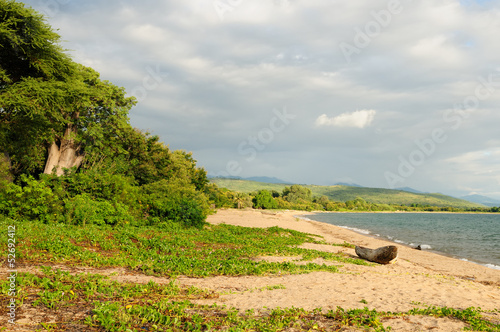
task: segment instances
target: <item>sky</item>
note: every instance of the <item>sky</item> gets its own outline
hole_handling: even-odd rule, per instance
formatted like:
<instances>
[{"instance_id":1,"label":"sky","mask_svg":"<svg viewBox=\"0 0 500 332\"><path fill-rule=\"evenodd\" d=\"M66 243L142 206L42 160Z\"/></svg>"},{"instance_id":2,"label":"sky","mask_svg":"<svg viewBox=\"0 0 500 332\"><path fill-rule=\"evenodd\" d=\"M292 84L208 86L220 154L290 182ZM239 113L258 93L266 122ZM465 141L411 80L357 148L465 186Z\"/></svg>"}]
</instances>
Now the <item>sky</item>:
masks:
<instances>
[{"instance_id":1,"label":"sky","mask_svg":"<svg viewBox=\"0 0 500 332\"><path fill-rule=\"evenodd\" d=\"M500 199L500 45L500 0L364 0L350 1L328 0L108 0L31 0L23 2L46 15L49 24L62 36L63 44L75 61L91 67L101 73L101 78L123 87L138 99L138 105L131 110L130 117L132 126L157 134L170 148L189 151L210 176L269 176L300 184L332 185L338 182L356 183L367 187L390 188L409 187L426 192L438 192L456 196L478 194Z\"/></svg>"}]
</instances>

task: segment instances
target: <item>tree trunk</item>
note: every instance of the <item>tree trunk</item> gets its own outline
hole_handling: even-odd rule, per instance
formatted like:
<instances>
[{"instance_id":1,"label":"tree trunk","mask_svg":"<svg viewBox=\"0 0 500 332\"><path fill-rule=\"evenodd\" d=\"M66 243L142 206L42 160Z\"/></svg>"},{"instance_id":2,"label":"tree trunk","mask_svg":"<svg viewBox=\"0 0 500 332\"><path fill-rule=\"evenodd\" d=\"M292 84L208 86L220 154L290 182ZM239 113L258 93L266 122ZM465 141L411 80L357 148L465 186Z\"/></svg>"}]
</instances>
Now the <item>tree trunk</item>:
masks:
<instances>
[{"instance_id":1,"label":"tree trunk","mask_svg":"<svg viewBox=\"0 0 500 332\"><path fill-rule=\"evenodd\" d=\"M83 155L80 146L76 145L72 136L75 132L72 126L69 124L65 131L64 135L59 144L55 140L48 149L48 157L44 171L45 174L52 174L54 171L57 176L60 176L64 174L64 169L68 169L74 167L79 167L83 160Z\"/></svg>"},{"instance_id":2,"label":"tree trunk","mask_svg":"<svg viewBox=\"0 0 500 332\"><path fill-rule=\"evenodd\" d=\"M7 181L11 182L13 181L12 172L12 165L10 157L8 153L4 152L2 157L2 153L0 153L0 177Z\"/></svg>"}]
</instances>

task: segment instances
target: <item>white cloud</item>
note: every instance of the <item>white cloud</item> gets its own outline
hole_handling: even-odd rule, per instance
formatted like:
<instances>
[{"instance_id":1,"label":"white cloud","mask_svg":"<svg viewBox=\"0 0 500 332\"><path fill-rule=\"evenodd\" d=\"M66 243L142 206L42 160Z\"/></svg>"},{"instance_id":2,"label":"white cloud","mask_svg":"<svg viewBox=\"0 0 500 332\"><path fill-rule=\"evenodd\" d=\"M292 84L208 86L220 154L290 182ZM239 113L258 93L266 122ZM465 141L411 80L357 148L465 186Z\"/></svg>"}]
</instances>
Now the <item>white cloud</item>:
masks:
<instances>
[{"instance_id":1,"label":"white cloud","mask_svg":"<svg viewBox=\"0 0 500 332\"><path fill-rule=\"evenodd\" d=\"M350 113L344 113L332 118L329 117L325 114L323 114L317 118L315 122L316 126L324 126L347 127L364 128L371 125L373 121L376 114L376 110L363 110Z\"/></svg>"},{"instance_id":2,"label":"white cloud","mask_svg":"<svg viewBox=\"0 0 500 332\"><path fill-rule=\"evenodd\" d=\"M475 176L487 176L491 179L495 178L500 180L500 160L500 149L494 149L468 152L445 160L456 167L458 166L462 172Z\"/></svg>"},{"instance_id":3,"label":"white cloud","mask_svg":"<svg viewBox=\"0 0 500 332\"><path fill-rule=\"evenodd\" d=\"M164 42L166 35L165 31L159 27L155 26L151 24L143 24L139 25L135 24L131 24L125 29L126 33L132 40L137 42L156 43Z\"/></svg>"},{"instance_id":4,"label":"white cloud","mask_svg":"<svg viewBox=\"0 0 500 332\"><path fill-rule=\"evenodd\" d=\"M418 61L422 61L428 65L435 64L437 67L450 66L455 68L464 64L465 59L463 50L461 49L459 44L452 40L449 36L441 35L435 35L437 36L427 37L420 40L412 47L410 49L410 54Z\"/></svg>"}]
</instances>

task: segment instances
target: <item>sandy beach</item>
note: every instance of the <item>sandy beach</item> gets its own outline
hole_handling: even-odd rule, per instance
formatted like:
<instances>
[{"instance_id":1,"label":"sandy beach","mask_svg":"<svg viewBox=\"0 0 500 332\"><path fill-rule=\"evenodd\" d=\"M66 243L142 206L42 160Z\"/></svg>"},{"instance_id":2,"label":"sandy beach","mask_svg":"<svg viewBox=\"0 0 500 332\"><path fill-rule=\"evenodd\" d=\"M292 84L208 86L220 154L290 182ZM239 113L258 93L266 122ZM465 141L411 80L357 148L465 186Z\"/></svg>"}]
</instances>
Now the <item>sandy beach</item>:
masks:
<instances>
[{"instance_id":1,"label":"sandy beach","mask_svg":"<svg viewBox=\"0 0 500 332\"><path fill-rule=\"evenodd\" d=\"M497 325L500 321L500 271L476 264L425 251L418 250L396 244L399 251L399 257L396 263L389 265L374 264L367 266L325 261L319 258L313 262L320 264L335 264L340 272L314 272L308 274L228 277L224 276L201 278L177 277L176 281L180 286L187 287L193 286L211 291L219 295L214 298L193 300L194 303L209 305L214 304L239 309L241 313L250 310L263 314L274 308L302 308L308 310L320 308L325 312L340 307L344 309L361 309L367 307L371 310L397 312L406 312L414 308L424 308L431 306L465 309L471 307L479 307L486 311L483 316ZM325 241L327 244L304 243L301 247L320 251L341 252L356 258L355 249L330 245L347 243L373 248L395 244L389 242L359 234L343 228L307 219L307 212L292 211L276 212L257 210L219 210L216 214L209 216L207 221L212 225L227 224L245 227L258 227L263 228L276 226L311 234ZM383 322L384 326L391 326L393 331L460 331L467 325L458 319L442 318L430 316L403 316L387 318ZM53 268L76 273L98 273L120 282L145 284L151 281L164 285L172 280L167 277L157 277L129 271L125 268L97 268L69 266L57 264ZM49 316L35 307L25 307L13 331L31 331L30 327L44 321L56 321L56 317ZM298 257L285 257L277 255L270 257L255 257L254 260L281 261L294 261L298 264L307 264ZM40 273L40 266L28 266L17 269L20 272ZM0 272L0 277L6 277L7 272L4 267ZM341 331L363 331L352 328Z\"/></svg>"},{"instance_id":2,"label":"sandy beach","mask_svg":"<svg viewBox=\"0 0 500 332\"><path fill-rule=\"evenodd\" d=\"M404 312L419 306L435 306L462 309L470 307L479 307L485 310L500 309L500 271L473 263L398 245L399 259L395 264L387 265L363 266L347 264L339 267L340 273L316 272L308 274L259 277L218 277L202 279L184 278L177 279L182 284L212 289L223 294L217 299L199 301L205 304L215 303L244 310L282 307L298 307L310 310L318 308L325 310L334 309L338 306L347 309L368 307L380 311ZM320 236L328 243L347 243L373 248L393 244L376 238L369 237L335 226L296 217L307 213L294 211L274 212L251 210L221 210L207 219L210 224L222 223L247 227L268 227L277 226ZM388 324L396 331L459 331L465 326L461 321L444 318L427 317L392 318ZM349 255L356 256L353 249L328 245L304 244L305 248L328 251L342 251ZM296 260L301 258L295 257L260 257L266 260ZM500 319L500 312L491 313L491 320L497 323ZM316 261L316 263L333 264L328 262Z\"/></svg>"}]
</instances>

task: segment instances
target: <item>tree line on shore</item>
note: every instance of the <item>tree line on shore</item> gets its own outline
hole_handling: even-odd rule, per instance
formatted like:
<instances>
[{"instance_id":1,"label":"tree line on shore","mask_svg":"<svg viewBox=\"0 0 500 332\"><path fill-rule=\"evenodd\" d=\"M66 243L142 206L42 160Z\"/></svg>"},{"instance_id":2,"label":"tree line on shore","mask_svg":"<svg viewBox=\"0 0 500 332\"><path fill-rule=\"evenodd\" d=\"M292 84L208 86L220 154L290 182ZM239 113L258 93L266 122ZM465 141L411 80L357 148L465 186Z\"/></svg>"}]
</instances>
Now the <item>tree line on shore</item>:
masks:
<instances>
[{"instance_id":1,"label":"tree line on shore","mask_svg":"<svg viewBox=\"0 0 500 332\"><path fill-rule=\"evenodd\" d=\"M408 205L394 204L384 204L372 203L360 197L350 200L344 202L331 200L325 195L314 197L310 189L300 185L292 185L289 187L285 187L281 193L276 190L258 190L251 193L245 193L235 192L225 189L220 189L219 194L216 199L219 206L229 208L283 209L300 210L306 211L369 212L398 211L417 212L500 212L500 207L475 207L465 208L445 206L435 206L413 203Z\"/></svg>"}]
</instances>

